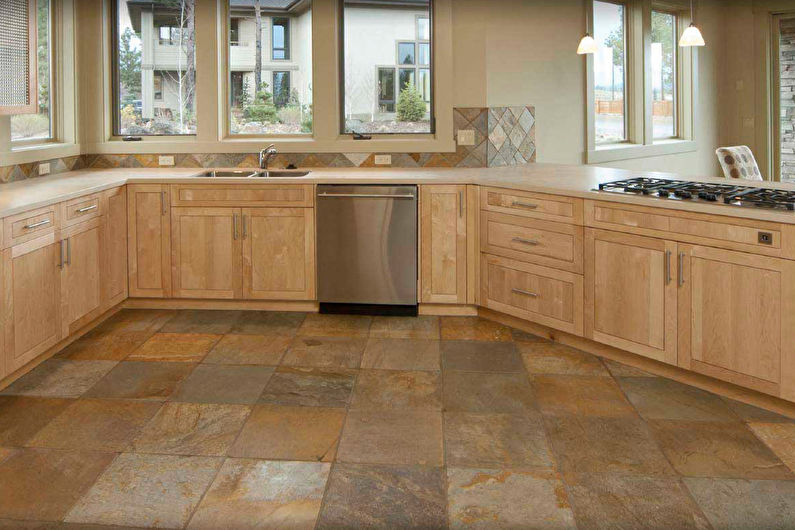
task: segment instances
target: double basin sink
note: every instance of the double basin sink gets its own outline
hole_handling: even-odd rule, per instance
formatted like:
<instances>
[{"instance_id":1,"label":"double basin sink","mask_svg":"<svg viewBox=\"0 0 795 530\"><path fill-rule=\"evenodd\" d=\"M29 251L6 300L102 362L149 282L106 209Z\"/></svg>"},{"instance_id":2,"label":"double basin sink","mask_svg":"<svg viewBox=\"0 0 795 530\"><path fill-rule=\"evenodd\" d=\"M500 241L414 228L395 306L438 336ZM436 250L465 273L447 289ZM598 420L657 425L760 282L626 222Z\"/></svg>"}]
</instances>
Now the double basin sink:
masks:
<instances>
[{"instance_id":1,"label":"double basin sink","mask_svg":"<svg viewBox=\"0 0 795 530\"><path fill-rule=\"evenodd\" d=\"M302 177L306 176L311 172L300 170L263 170L257 169L255 170L246 169L242 170L211 170L197 175L197 177L222 178L272 178L295 177Z\"/></svg>"}]
</instances>

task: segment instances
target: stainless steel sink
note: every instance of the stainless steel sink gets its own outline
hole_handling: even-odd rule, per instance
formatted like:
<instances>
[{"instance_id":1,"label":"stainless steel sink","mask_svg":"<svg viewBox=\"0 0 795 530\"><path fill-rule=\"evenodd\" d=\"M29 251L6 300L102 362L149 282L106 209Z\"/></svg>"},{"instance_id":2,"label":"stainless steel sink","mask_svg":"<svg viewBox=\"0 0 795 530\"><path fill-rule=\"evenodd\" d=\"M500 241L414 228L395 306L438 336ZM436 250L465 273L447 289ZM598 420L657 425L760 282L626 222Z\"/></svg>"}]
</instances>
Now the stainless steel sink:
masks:
<instances>
[{"instance_id":1,"label":"stainless steel sink","mask_svg":"<svg viewBox=\"0 0 795 530\"><path fill-rule=\"evenodd\" d=\"M222 178L248 178L252 177L257 176L259 172L255 170L211 170L206 172L199 175L199 177Z\"/></svg>"},{"instance_id":2,"label":"stainless steel sink","mask_svg":"<svg viewBox=\"0 0 795 530\"><path fill-rule=\"evenodd\" d=\"M295 170L264 170L252 176L253 177L278 178L301 177L307 176L311 171Z\"/></svg>"}]
</instances>

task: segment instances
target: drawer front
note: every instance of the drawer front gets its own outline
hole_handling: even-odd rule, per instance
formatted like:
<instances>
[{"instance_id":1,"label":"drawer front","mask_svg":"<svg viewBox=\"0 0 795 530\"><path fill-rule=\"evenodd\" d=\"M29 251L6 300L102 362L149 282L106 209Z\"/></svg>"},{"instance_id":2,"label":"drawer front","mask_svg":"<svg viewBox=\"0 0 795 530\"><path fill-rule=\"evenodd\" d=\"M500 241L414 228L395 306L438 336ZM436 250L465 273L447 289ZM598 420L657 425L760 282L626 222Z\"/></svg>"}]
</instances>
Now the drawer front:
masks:
<instances>
[{"instance_id":1,"label":"drawer front","mask_svg":"<svg viewBox=\"0 0 795 530\"><path fill-rule=\"evenodd\" d=\"M486 188L481 194L481 209L491 211L541 219L578 224L582 224L582 200L580 199L559 196L493 188Z\"/></svg>"},{"instance_id":2,"label":"drawer front","mask_svg":"<svg viewBox=\"0 0 795 530\"><path fill-rule=\"evenodd\" d=\"M60 216L57 204L12 216L4 219L4 224L3 228L4 232L3 243L6 248L22 243L53 232L60 227Z\"/></svg>"},{"instance_id":3,"label":"drawer front","mask_svg":"<svg viewBox=\"0 0 795 530\"><path fill-rule=\"evenodd\" d=\"M489 308L530 321L572 333L581 334L583 327L583 277L579 275L486 254L481 254L481 303Z\"/></svg>"},{"instance_id":4,"label":"drawer front","mask_svg":"<svg viewBox=\"0 0 795 530\"><path fill-rule=\"evenodd\" d=\"M481 212L481 250L488 253L580 273L582 272L582 227L568 224L538 220L491 212Z\"/></svg>"},{"instance_id":5,"label":"drawer front","mask_svg":"<svg viewBox=\"0 0 795 530\"><path fill-rule=\"evenodd\" d=\"M172 206L200 206L219 207L223 206L240 207L271 206L296 207L312 207L314 198L312 185L285 185L279 184L267 185L217 185L207 184L185 185L171 185Z\"/></svg>"},{"instance_id":6,"label":"drawer front","mask_svg":"<svg viewBox=\"0 0 795 530\"><path fill-rule=\"evenodd\" d=\"M82 197L62 203L62 217L64 226L68 226L83 222L101 216L103 212L101 193L88 196Z\"/></svg>"}]
</instances>

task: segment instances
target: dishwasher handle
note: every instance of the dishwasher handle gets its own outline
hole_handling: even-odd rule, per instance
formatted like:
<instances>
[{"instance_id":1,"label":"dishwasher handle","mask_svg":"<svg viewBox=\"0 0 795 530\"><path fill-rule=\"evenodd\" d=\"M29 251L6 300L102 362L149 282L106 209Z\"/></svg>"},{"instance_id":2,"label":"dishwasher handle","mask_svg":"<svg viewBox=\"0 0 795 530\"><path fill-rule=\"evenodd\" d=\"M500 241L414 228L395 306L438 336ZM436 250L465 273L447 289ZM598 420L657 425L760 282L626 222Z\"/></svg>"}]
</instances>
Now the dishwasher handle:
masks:
<instances>
[{"instance_id":1,"label":"dishwasher handle","mask_svg":"<svg viewBox=\"0 0 795 530\"><path fill-rule=\"evenodd\" d=\"M414 199L417 197L413 194L366 194L344 193L318 193L316 197L323 198L373 198L396 199Z\"/></svg>"}]
</instances>

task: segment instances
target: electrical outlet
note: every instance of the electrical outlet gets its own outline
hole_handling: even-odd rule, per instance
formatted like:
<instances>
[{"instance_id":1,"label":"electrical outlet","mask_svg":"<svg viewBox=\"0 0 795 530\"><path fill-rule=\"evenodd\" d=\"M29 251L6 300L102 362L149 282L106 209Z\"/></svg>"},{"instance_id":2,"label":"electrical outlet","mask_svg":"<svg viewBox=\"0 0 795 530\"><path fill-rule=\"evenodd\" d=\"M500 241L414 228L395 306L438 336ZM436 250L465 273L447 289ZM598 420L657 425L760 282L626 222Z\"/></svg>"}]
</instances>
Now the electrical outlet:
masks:
<instances>
[{"instance_id":1,"label":"electrical outlet","mask_svg":"<svg viewBox=\"0 0 795 530\"><path fill-rule=\"evenodd\" d=\"M175 163L174 156L168 155L170 156L159 156L158 159L158 164L161 166L174 166Z\"/></svg>"},{"instance_id":2,"label":"electrical outlet","mask_svg":"<svg viewBox=\"0 0 795 530\"><path fill-rule=\"evenodd\" d=\"M374 161L375 165L391 165L391 155L386 154L388 155L375 155L375 159Z\"/></svg>"},{"instance_id":3,"label":"electrical outlet","mask_svg":"<svg viewBox=\"0 0 795 530\"><path fill-rule=\"evenodd\" d=\"M46 175L50 173L51 169L50 163L43 163L39 164L38 169L39 175Z\"/></svg>"},{"instance_id":4,"label":"electrical outlet","mask_svg":"<svg viewBox=\"0 0 795 530\"><path fill-rule=\"evenodd\" d=\"M458 145L463 146L470 146L475 145L475 131L471 129L464 130L459 130L457 136L457 141Z\"/></svg>"}]
</instances>

